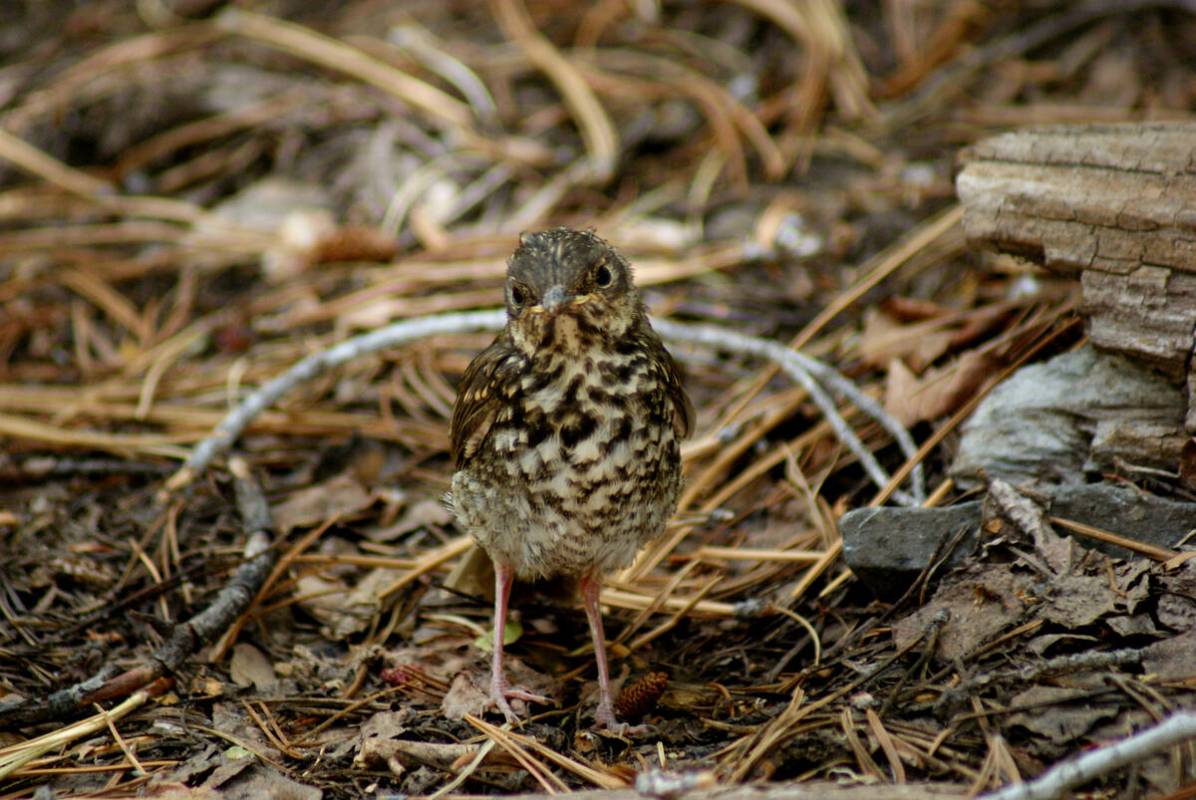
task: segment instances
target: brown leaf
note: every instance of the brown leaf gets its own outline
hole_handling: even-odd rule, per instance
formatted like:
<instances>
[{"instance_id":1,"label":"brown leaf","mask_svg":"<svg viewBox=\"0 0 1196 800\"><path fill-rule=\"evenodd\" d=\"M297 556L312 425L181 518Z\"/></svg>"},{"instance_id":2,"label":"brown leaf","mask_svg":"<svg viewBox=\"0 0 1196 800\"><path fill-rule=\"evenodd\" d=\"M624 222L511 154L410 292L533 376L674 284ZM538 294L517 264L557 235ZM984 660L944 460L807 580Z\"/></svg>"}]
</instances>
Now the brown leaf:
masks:
<instances>
[{"instance_id":1,"label":"brown leaf","mask_svg":"<svg viewBox=\"0 0 1196 800\"><path fill-rule=\"evenodd\" d=\"M258 692L265 693L272 692L277 688L278 682L272 663L259 649L248 643L238 643L234 647L230 665L230 676L234 683L241 687L253 686Z\"/></svg>"},{"instance_id":2,"label":"brown leaf","mask_svg":"<svg viewBox=\"0 0 1196 800\"><path fill-rule=\"evenodd\" d=\"M940 587L927 605L896 623L893 632L898 648L904 648L923 636L933 618L944 610L950 617L939 633L937 659L947 661L966 656L1017 622L1025 614L1026 604L1024 598L1032 596L1030 589L1031 581L1028 577L1011 573L1005 565L990 567L981 573Z\"/></svg>"},{"instance_id":3,"label":"brown leaf","mask_svg":"<svg viewBox=\"0 0 1196 800\"><path fill-rule=\"evenodd\" d=\"M1138 614L1131 616L1127 615L1107 617L1104 621L1117 635L1125 637L1149 635L1157 636L1162 633L1148 614Z\"/></svg>"},{"instance_id":4,"label":"brown leaf","mask_svg":"<svg viewBox=\"0 0 1196 800\"><path fill-rule=\"evenodd\" d=\"M251 767L230 780L219 782L220 796L224 800L319 800L323 795L320 789L297 782L266 764L252 763L253 759L241 759L251 762ZM204 788L214 788L213 780L205 781Z\"/></svg>"},{"instance_id":5,"label":"brown leaf","mask_svg":"<svg viewBox=\"0 0 1196 800\"><path fill-rule=\"evenodd\" d=\"M340 619L342 614L340 597L349 589L344 581L326 576L308 573L300 576L296 582L295 593L304 598L300 603L303 608L324 623L331 624Z\"/></svg>"},{"instance_id":6,"label":"brown leaf","mask_svg":"<svg viewBox=\"0 0 1196 800\"><path fill-rule=\"evenodd\" d=\"M308 527L321 524L330 519L345 519L370 506L375 499L351 473L343 473L324 482L295 492L272 509L275 522L280 531L285 532L297 527Z\"/></svg>"},{"instance_id":7,"label":"brown leaf","mask_svg":"<svg viewBox=\"0 0 1196 800\"><path fill-rule=\"evenodd\" d=\"M1171 681L1186 680L1196 677L1196 628L1173 637L1167 638L1146 647L1143 652L1143 667L1159 681Z\"/></svg>"},{"instance_id":8,"label":"brown leaf","mask_svg":"<svg viewBox=\"0 0 1196 800\"><path fill-rule=\"evenodd\" d=\"M875 366L883 365L894 359L901 359L915 374L921 374L931 365L947 354L956 352L979 340L1007 314L1005 306L981 307L962 313L922 300L898 297L886 300L880 306L865 310L863 331L860 340L860 352L868 363Z\"/></svg>"},{"instance_id":9,"label":"brown leaf","mask_svg":"<svg viewBox=\"0 0 1196 800\"><path fill-rule=\"evenodd\" d=\"M1116 579L1117 592L1120 598L1119 608L1130 614L1137 612L1139 605L1147 602L1151 597L1152 575L1157 568L1155 564L1147 559L1136 558L1126 560L1116 565L1114 572Z\"/></svg>"},{"instance_id":10,"label":"brown leaf","mask_svg":"<svg viewBox=\"0 0 1196 800\"><path fill-rule=\"evenodd\" d=\"M860 351L865 361L872 365L879 366L896 359L906 362L918 373L947 352L953 338L953 333L940 329L928 329L925 324L913 326L904 325L888 313L886 309L870 308L864 314L864 328L860 340Z\"/></svg>"},{"instance_id":11,"label":"brown leaf","mask_svg":"<svg viewBox=\"0 0 1196 800\"><path fill-rule=\"evenodd\" d=\"M1084 701L1090 694L1089 690L1041 686L1036 686L1020 693L1013 698L1012 705L1017 706L1050 704L1045 707L1017 713L1011 716L1009 723L1023 727L1060 745L1071 743L1089 731L1100 721L1116 716L1120 709L1114 704L1099 706Z\"/></svg>"},{"instance_id":12,"label":"brown leaf","mask_svg":"<svg viewBox=\"0 0 1196 800\"><path fill-rule=\"evenodd\" d=\"M389 542L413 531L423 528L444 526L452 521L453 516L440 499L426 498L412 504L393 525L379 529L372 529L365 531L368 538L376 542Z\"/></svg>"},{"instance_id":13,"label":"brown leaf","mask_svg":"<svg viewBox=\"0 0 1196 800\"><path fill-rule=\"evenodd\" d=\"M376 713L364 722L359 729L358 752L354 759L354 765L360 768L376 768L384 764L394 775L402 775L405 769L400 757L401 747L398 743L399 737L408 732L408 724L414 716L408 707L404 707L397 711L385 711Z\"/></svg>"},{"instance_id":14,"label":"brown leaf","mask_svg":"<svg viewBox=\"0 0 1196 800\"><path fill-rule=\"evenodd\" d=\"M1175 631L1184 632L1196 630L1196 565L1188 561L1180 570L1173 574L1156 576L1162 591L1159 593L1156 617L1159 623Z\"/></svg>"},{"instance_id":15,"label":"brown leaf","mask_svg":"<svg viewBox=\"0 0 1196 800\"><path fill-rule=\"evenodd\" d=\"M383 602L381 594L401 576L402 571L393 569L377 568L369 571L350 586L340 581L333 581L325 576L303 575L297 582L297 593L307 598L301 602L302 607L323 623L322 633L331 639L340 640L365 629L376 614L380 612Z\"/></svg>"},{"instance_id":16,"label":"brown leaf","mask_svg":"<svg viewBox=\"0 0 1196 800\"><path fill-rule=\"evenodd\" d=\"M993 377L998 366L996 360L986 354L973 350L965 353L946 367L929 370L919 379L901 360L890 361L885 393L885 409L907 426L922 421L932 420L952 413L974 396L985 383Z\"/></svg>"},{"instance_id":17,"label":"brown leaf","mask_svg":"<svg viewBox=\"0 0 1196 800\"><path fill-rule=\"evenodd\" d=\"M1039 606L1039 616L1049 621L1070 629L1090 625L1105 616L1113 613L1119 597L1111 590L1107 576L1060 575L1050 581L1049 595L1046 602Z\"/></svg>"},{"instance_id":18,"label":"brown leaf","mask_svg":"<svg viewBox=\"0 0 1196 800\"><path fill-rule=\"evenodd\" d=\"M467 715L481 717L489 704L489 694L477 675L464 671L455 676L449 689L442 701L440 711L447 720L461 720Z\"/></svg>"},{"instance_id":19,"label":"brown leaf","mask_svg":"<svg viewBox=\"0 0 1196 800\"><path fill-rule=\"evenodd\" d=\"M1182 631L1196 630L1196 602L1191 598L1165 591L1158 599L1157 617L1160 623L1174 630Z\"/></svg>"},{"instance_id":20,"label":"brown leaf","mask_svg":"<svg viewBox=\"0 0 1196 800\"><path fill-rule=\"evenodd\" d=\"M1032 542L1035 552L1040 555L1051 571L1059 575L1071 575L1073 564L1077 563L1079 547L1072 538L1058 536L1046 521L1046 509L1039 500L1019 490L1011 484L998 478L993 478L988 483L988 491L984 507L984 517L986 521L997 517L1007 526L1003 533L1015 540Z\"/></svg>"}]
</instances>

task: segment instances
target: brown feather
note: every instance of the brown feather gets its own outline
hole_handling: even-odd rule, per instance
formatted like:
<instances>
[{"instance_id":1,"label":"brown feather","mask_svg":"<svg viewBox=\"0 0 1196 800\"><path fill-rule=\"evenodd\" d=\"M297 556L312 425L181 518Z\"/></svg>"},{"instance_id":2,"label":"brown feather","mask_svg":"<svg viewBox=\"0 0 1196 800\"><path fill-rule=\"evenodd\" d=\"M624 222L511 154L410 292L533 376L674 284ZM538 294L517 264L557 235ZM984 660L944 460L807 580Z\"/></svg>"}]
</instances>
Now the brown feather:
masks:
<instances>
[{"instance_id":1,"label":"brown feather","mask_svg":"<svg viewBox=\"0 0 1196 800\"><path fill-rule=\"evenodd\" d=\"M471 361L462 378L452 416L450 428L452 454L457 468L463 467L475 454L488 433L500 409L509 398L503 396L505 387L511 387L511 380L501 380L504 375L518 374L522 367L520 362L525 360L511 342L508 334L505 330L484 350Z\"/></svg>"},{"instance_id":2,"label":"brown feather","mask_svg":"<svg viewBox=\"0 0 1196 800\"><path fill-rule=\"evenodd\" d=\"M652 351L654 360L665 366L664 380L667 394L673 408L673 426L678 437L684 439L692 433L695 422L695 411L691 401L683 387L678 366L671 355L656 335L646 337L645 346Z\"/></svg>"}]
</instances>

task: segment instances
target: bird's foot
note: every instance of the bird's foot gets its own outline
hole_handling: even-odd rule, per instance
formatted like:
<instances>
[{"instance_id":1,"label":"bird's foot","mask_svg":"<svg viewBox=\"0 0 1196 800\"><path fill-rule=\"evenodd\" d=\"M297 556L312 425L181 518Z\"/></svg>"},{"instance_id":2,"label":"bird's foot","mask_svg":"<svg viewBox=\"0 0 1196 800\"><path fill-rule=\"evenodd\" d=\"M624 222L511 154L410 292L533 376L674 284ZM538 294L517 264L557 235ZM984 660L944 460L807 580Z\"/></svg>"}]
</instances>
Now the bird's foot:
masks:
<instances>
[{"instance_id":1,"label":"bird's foot","mask_svg":"<svg viewBox=\"0 0 1196 800\"><path fill-rule=\"evenodd\" d=\"M649 731L649 727L643 724L633 725L618 721L609 703L600 703L595 712L595 728L603 730L615 736L621 737L643 735Z\"/></svg>"},{"instance_id":2,"label":"bird's foot","mask_svg":"<svg viewBox=\"0 0 1196 800\"><path fill-rule=\"evenodd\" d=\"M518 700L528 703L535 703L541 705L548 705L552 702L547 697L516 687L509 686L504 679L499 679L492 680L490 690L490 699L495 708L503 714L507 721L513 724L519 722L519 716L512 710L509 700Z\"/></svg>"}]
</instances>

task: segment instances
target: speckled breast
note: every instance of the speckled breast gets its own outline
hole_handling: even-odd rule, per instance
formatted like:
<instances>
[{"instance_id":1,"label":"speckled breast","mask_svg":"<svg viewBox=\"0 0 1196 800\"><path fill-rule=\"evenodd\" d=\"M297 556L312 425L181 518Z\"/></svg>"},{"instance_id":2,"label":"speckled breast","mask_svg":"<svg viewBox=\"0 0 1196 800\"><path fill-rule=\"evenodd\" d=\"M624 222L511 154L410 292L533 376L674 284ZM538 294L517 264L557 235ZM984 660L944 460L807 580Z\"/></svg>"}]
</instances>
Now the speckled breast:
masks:
<instances>
[{"instance_id":1,"label":"speckled breast","mask_svg":"<svg viewBox=\"0 0 1196 800\"><path fill-rule=\"evenodd\" d=\"M631 563L641 545L660 533L676 506L681 484L679 448L672 422L673 413L660 369L643 351L626 352L599 352L572 357L559 353L538 355L519 379L512 401L499 412L476 460L453 478L453 501L460 518L491 556L513 565L523 578L615 570Z\"/></svg>"}]
</instances>

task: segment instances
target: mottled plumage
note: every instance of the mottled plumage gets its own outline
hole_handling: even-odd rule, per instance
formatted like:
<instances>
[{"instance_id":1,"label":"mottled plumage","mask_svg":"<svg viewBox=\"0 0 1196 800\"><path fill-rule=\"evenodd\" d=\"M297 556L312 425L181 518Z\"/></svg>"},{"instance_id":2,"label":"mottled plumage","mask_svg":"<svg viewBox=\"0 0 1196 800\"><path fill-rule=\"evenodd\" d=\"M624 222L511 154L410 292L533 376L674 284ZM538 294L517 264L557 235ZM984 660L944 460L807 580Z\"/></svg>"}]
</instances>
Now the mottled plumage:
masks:
<instances>
[{"instance_id":1,"label":"mottled plumage","mask_svg":"<svg viewBox=\"0 0 1196 800\"><path fill-rule=\"evenodd\" d=\"M603 573L629 565L642 545L659 534L675 508L681 487L679 442L691 429L693 412L679 380L675 364L650 325L626 260L595 234L560 228L525 236L509 262L506 287L507 327L469 366L460 385L452 420L452 447L458 470L452 478L451 504L460 523L489 554L497 566L496 638L499 642L512 578L578 576L594 633L602 695L598 711L599 724L613 725L596 593ZM492 693L499 708L511 717L506 697L529 697L507 687L502 677L501 650L496 648Z\"/></svg>"}]
</instances>

